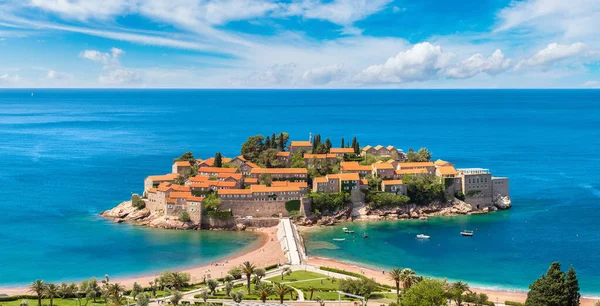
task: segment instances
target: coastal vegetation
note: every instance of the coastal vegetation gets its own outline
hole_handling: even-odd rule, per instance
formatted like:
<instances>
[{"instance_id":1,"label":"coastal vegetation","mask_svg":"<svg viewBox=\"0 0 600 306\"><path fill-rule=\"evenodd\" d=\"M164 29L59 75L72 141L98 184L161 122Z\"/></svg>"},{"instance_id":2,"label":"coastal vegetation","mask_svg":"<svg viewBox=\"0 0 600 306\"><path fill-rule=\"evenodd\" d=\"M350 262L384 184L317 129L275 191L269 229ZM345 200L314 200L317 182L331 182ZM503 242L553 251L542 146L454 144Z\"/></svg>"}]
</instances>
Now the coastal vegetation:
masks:
<instances>
[{"instance_id":1,"label":"coastal vegetation","mask_svg":"<svg viewBox=\"0 0 600 306\"><path fill-rule=\"evenodd\" d=\"M428 150L427 148L423 147L416 152L412 149L414 148L409 148L408 152L406 154L406 161L409 162L427 162L431 160L432 155Z\"/></svg>"},{"instance_id":2,"label":"coastal vegetation","mask_svg":"<svg viewBox=\"0 0 600 306\"><path fill-rule=\"evenodd\" d=\"M329 193L319 192L313 192L308 195L312 201L311 210L314 212L318 211L323 212L327 211L332 212L338 209L345 207L349 202L350 195L346 192Z\"/></svg>"},{"instance_id":3,"label":"coastal vegetation","mask_svg":"<svg viewBox=\"0 0 600 306\"><path fill-rule=\"evenodd\" d=\"M439 178L432 175L425 175L421 176L411 175L404 175L403 182L407 189L407 195L410 199L410 202L418 205L426 205L435 202L440 202L442 203L446 202L446 197L444 185L440 183Z\"/></svg>"},{"instance_id":4,"label":"coastal vegetation","mask_svg":"<svg viewBox=\"0 0 600 306\"><path fill-rule=\"evenodd\" d=\"M567 273L561 271L561 265L557 262L553 262L550 266L547 272L530 285L525 306L544 306L548 305L565 306L574 306L579 305L580 296L579 289L579 284L576 273L573 267L571 266Z\"/></svg>"}]
</instances>

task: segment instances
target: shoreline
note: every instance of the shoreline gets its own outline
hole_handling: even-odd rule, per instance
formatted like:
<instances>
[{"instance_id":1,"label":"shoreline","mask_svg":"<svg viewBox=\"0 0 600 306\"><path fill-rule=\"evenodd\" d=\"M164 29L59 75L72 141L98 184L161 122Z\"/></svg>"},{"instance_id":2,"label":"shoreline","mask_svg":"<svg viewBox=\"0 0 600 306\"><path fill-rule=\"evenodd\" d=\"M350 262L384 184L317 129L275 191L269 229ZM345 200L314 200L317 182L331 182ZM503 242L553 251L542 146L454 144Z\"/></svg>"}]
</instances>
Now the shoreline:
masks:
<instances>
[{"instance_id":1,"label":"shoreline","mask_svg":"<svg viewBox=\"0 0 600 306\"><path fill-rule=\"evenodd\" d=\"M252 231L260 236L261 242L256 244L256 246L245 251L240 251L223 258L216 262L199 266L176 269L169 269L172 271L178 271L190 273L190 283L196 283L201 282L205 276L208 278L218 278L224 276L233 266L238 266L245 261L250 261L258 267L264 267L272 264L281 263L285 263L287 259L281 249L277 236L277 227L270 227L268 228L258 228ZM154 273L146 273L130 276L119 277L111 278L111 282L117 282L129 289L135 281L146 288L162 271ZM26 285L8 286L0 286L0 294L15 295L30 294ZM84 279L72 280L78 283ZM95 276L99 280L103 277Z\"/></svg>"},{"instance_id":2,"label":"shoreline","mask_svg":"<svg viewBox=\"0 0 600 306\"><path fill-rule=\"evenodd\" d=\"M369 278L373 278L380 283L394 286L394 282L381 272L388 269L382 269L364 264L360 263L344 261L325 257L309 256L308 259L308 264L315 266L326 266L358 273L361 273ZM474 292L487 294L490 301L503 303L507 301L519 302L524 303L527 297L527 291L516 289L493 289L477 286L469 288ZM581 295L580 306L595 306L595 303L599 300L597 297Z\"/></svg>"}]
</instances>

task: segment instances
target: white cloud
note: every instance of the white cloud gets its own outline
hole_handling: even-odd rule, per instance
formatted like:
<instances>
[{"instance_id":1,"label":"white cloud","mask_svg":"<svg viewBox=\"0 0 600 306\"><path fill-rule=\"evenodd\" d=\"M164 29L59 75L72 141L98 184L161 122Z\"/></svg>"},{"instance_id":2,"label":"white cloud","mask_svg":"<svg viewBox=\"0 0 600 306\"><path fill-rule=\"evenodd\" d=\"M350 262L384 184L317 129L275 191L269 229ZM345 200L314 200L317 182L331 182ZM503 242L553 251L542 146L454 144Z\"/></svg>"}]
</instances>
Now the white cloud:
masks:
<instances>
[{"instance_id":1,"label":"white cloud","mask_svg":"<svg viewBox=\"0 0 600 306\"><path fill-rule=\"evenodd\" d=\"M95 50L85 50L80 53L79 57L104 64L102 68L103 72L98 78L98 81L103 84L112 85L125 85L140 82L142 79L142 75L135 71L121 67L119 57L126 53L122 50L114 47L110 49L110 53L105 53Z\"/></svg>"},{"instance_id":2,"label":"white cloud","mask_svg":"<svg viewBox=\"0 0 600 306\"><path fill-rule=\"evenodd\" d=\"M127 69L121 68L114 69L107 71L104 75L99 76L98 81L101 83L109 85L126 85L135 83L139 83L142 79L140 73Z\"/></svg>"},{"instance_id":3,"label":"white cloud","mask_svg":"<svg viewBox=\"0 0 600 306\"><path fill-rule=\"evenodd\" d=\"M231 85L238 87L262 87L266 88L273 87L285 87L294 86L296 83L296 77L295 75L297 63L291 62L284 64L276 64L266 68L266 69L252 73L239 79L234 79L230 80Z\"/></svg>"},{"instance_id":4,"label":"white cloud","mask_svg":"<svg viewBox=\"0 0 600 306\"><path fill-rule=\"evenodd\" d=\"M591 35L598 35L597 30L600 26L600 6L597 0L533 0L517 1L513 0L509 6L498 13L499 22L495 30L498 31L505 31L517 29L526 29L541 33L557 34L569 38L577 38L588 37Z\"/></svg>"},{"instance_id":5,"label":"white cloud","mask_svg":"<svg viewBox=\"0 0 600 306\"><path fill-rule=\"evenodd\" d=\"M511 59L506 59L501 50L497 49L490 57L486 58L482 55L478 53L461 62L453 67L448 68L445 75L451 78L463 79L472 77L480 73L486 73L491 75L495 75L503 72L509 68L511 64Z\"/></svg>"},{"instance_id":6,"label":"white cloud","mask_svg":"<svg viewBox=\"0 0 600 306\"><path fill-rule=\"evenodd\" d=\"M3 74L4 75L0 75L0 85L11 85L17 83L21 80L20 76L16 74L15 75Z\"/></svg>"},{"instance_id":7,"label":"white cloud","mask_svg":"<svg viewBox=\"0 0 600 306\"><path fill-rule=\"evenodd\" d=\"M330 65L332 66L319 67L308 70L303 73L302 78L307 83L315 85L325 85L337 81L342 80L347 74L343 69L343 65Z\"/></svg>"},{"instance_id":8,"label":"white cloud","mask_svg":"<svg viewBox=\"0 0 600 306\"><path fill-rule=\"evenodd\" d=\"M600 88L600 82L598 81L586 81L582 86L586 88Z\"/></svg>"},{"instance_id":9,"label":"white cloud","mask_svg":"<svg viewBox=\"0 0 600 306\"><path fill-rule=\"evenodd\" d=\"M54 12L62 16L69 18L81 20L94 19L106 19L114 16L123 14L133 9L133 5L138 1L132 0L104 0L100 1L92 0L30 0L28 5L41 9Z\"/></svg>"},{"instance_id":10,"label":"white cloud","mask_svg":"<svg viewBox=\"0 0 600 306\"><path fill-rule=\"evenodd\" d=\"M359 82L366 83L396 83L418 81L424 81L437 78L449 64L455 55L451 53L444 53L440 46L435 46L427 42L415 44L412 48L406 51L399 52L396 56L389 58L384 64L378 65L373 65L365 69L360 73L356 75L354 79Z\"/></svg>"},{"instance_id":11,"label":"white cloud","mask_svg":"<svg viewBox=\"0 0 600 306\"><path fill-rule=\"evenodd\" d=\"M527 66L532 67L537 67L548 68L561 61L571 58L576 58L581 56L585 56L588 49L587 45L579 42L568 45L563 45L555 43L551 43L545 48L539 51L528 59L520 61L515 68L518 70Z\"/></svg>"}]
</instances>

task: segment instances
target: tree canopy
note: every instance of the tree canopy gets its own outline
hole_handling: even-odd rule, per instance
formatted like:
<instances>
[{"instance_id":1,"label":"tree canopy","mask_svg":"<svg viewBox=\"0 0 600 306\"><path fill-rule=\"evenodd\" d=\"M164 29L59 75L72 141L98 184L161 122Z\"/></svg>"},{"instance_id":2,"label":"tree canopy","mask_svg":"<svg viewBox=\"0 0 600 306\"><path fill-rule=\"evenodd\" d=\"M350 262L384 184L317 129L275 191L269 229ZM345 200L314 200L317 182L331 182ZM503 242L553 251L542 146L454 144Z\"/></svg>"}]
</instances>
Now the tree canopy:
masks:
<instances>
[{"instance_id":1,"label":"tree canopy","mask_svg":"<svg viewBox=\"0 0 600 306\"><path fill-rule=\"evenodd\" d=\"M406 306L438 306L447 305L447 301L446 285L445 281L426 278L416 284L406 291L401 300L401 305Z\"/></svg>"},{"instance_id":2,"label":"tree canopy","mask_svg":"<svg viewBox=\"0 0 600 306\"><path fill-rule=\"evenodd\" d=\"M423 147L424 148L420 148L416 153L413 148L409 148L409 149L406 155L406 158L408 162L426 162L430 161L432 156L430 152L429 152L427 148Z\"/></svg>"},{"instance_id":3,"label":"tree canopy","mask_svg":"<svg viewBox=\"0 0 600 306\"><path fill-rule=\"evenodd\" d=\"M417 176L413 175L404 175L403 182L407 189L407 194L410 199L410 202L419 205L426 205L436 201L445 202L446 198L444 185L440 182L438 178L432 175Z\"/></svg>"},{"instance_id":4,"label":"tree canopy","mask_svg":"<svg viewBox=\"0 0 600 306\"><path fill-rule=\"evenodd\" d=\"M312 200L311 210L314 212L315 210L324 211L326 210L331 211L335 210L335 209L344 207L349 201L349 194L344 192L330 193L319 192L315 192L308 195Z\"/></svg>"},{"instance_id":5,"label":"tree canopy","mask_svg":"<svg viewBox=\"0 0 600 306\"><path fill-rule=\"evenodd\" d=\"M561 265L557 262L553 262L550 266L546 273L529 286L530 292L529 290L525 306L574 306L579 305L580 294L579 293L579 287L577 277L573 267L571 267L568 273L561 271Z\"/></svg>"},{"instance_id":6,"label":"tree canopy","mask_svg":"<svg viewBox=\"0 0 600 306\"><path fill-rule=\"evenodd\" d=\"M195 163L195 159L193 153L191 152L185 152L179 157L175 159L174 158L174 162L179 161L190 161L192 164Z\"/></svg>"}]
</instances>

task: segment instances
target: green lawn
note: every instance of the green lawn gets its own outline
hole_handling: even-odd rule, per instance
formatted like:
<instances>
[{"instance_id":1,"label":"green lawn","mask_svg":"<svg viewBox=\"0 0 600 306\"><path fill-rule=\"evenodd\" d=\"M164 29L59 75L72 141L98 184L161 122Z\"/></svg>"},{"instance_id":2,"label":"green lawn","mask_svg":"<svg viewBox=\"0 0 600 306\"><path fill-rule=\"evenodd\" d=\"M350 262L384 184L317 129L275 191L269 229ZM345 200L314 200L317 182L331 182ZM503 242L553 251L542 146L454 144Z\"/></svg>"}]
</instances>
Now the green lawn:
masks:
<instances>
[{"instance_id":1,"label":"green lawn","mask_svg":"<svg viewBox=\"0 0 600 306\"><path fill-rule=\"evenodd\" d=\"M338 293L333 291L329 292L325 291L315 291L313 294L313 299L314 301L317 297L321 297L324 300L335 301L333 300L338 300ZM310 297L310 291L303 291L304 293L305 298L307 301ZM357 300L350 297L344 296L342 296L342 300Z\"/></svg>"},{"instance_id":2,"label":"green lawn","mask_svg":"<svg viewBox=\"0 0 600 306\"><path fill-rule=\"evenodd\" d=\"M291 275L285 276L284 277L282 281L281 276L278 276L270 278L268 280L276 283L285 282L293 282L303 280L308 280L312 279L323 278L327 275L312 272L304 271L295 271L290 274Z\"/></svg>"},{"instance_id":3,"label":"green lawn","mask_svg":"<svg viewBox=\"0 0 600 306\"><path fill-rule=\"evenodd\" d=\"M308 290L312 287L318 290L327 291L334 290L338 290L339 286L339 280L335 279L332 283L332 279L322 279L320 280L312 280L293 283L287 284L293 287L302 290Z\"/></svg>"},{"instance_id":4,"label":"green lawn","mask_svg":"<svg viewBox=\"0 0 600 306\"><path fill-rule=\"evenodd\" d=\"M54 306L79 306L76 299L64 299L56 298L52 301ZM0 302L0 306L20 306L22 300L15 300L17 301L4 302ZM37 306L37 299L27 299L29 306ZM104 300L100 298L96 299L96 306L104 306L105 304ZM50 300L48 299L42 299L42 305L50 305ZM94 303L91 299L87 304L87 306L94 306ZM85 304L85 299L81 299L81 305L84 306Z\"/></svg>"},{"instance_id":5,"label":"green lawn","mask_svg":"<svg viewBox=\"0 0 600 306\"><path fill-rule=\"evenodd\" d=\"M238 291L240 290L244 292L244 300L259 300L259 296L256 293L256 286L253 284L251 284L251 293L253 294L247 295L247 289L246 285L242 286L236 285L232 290L232 292ZM230 297L227 297L224 289L220 291L216 291L215 295L209 296L209 299L230 299ZM271 295L266 299L271 300L279 300L279 296L275 295ZM283 300L289 300L290 297L288 293ZM200 295L196 294L193 298L201 299ZM296 297L296 293L294 293L294 297ZM35 306L34 304L29 306Z\"/></svg>"}]
</instances>

